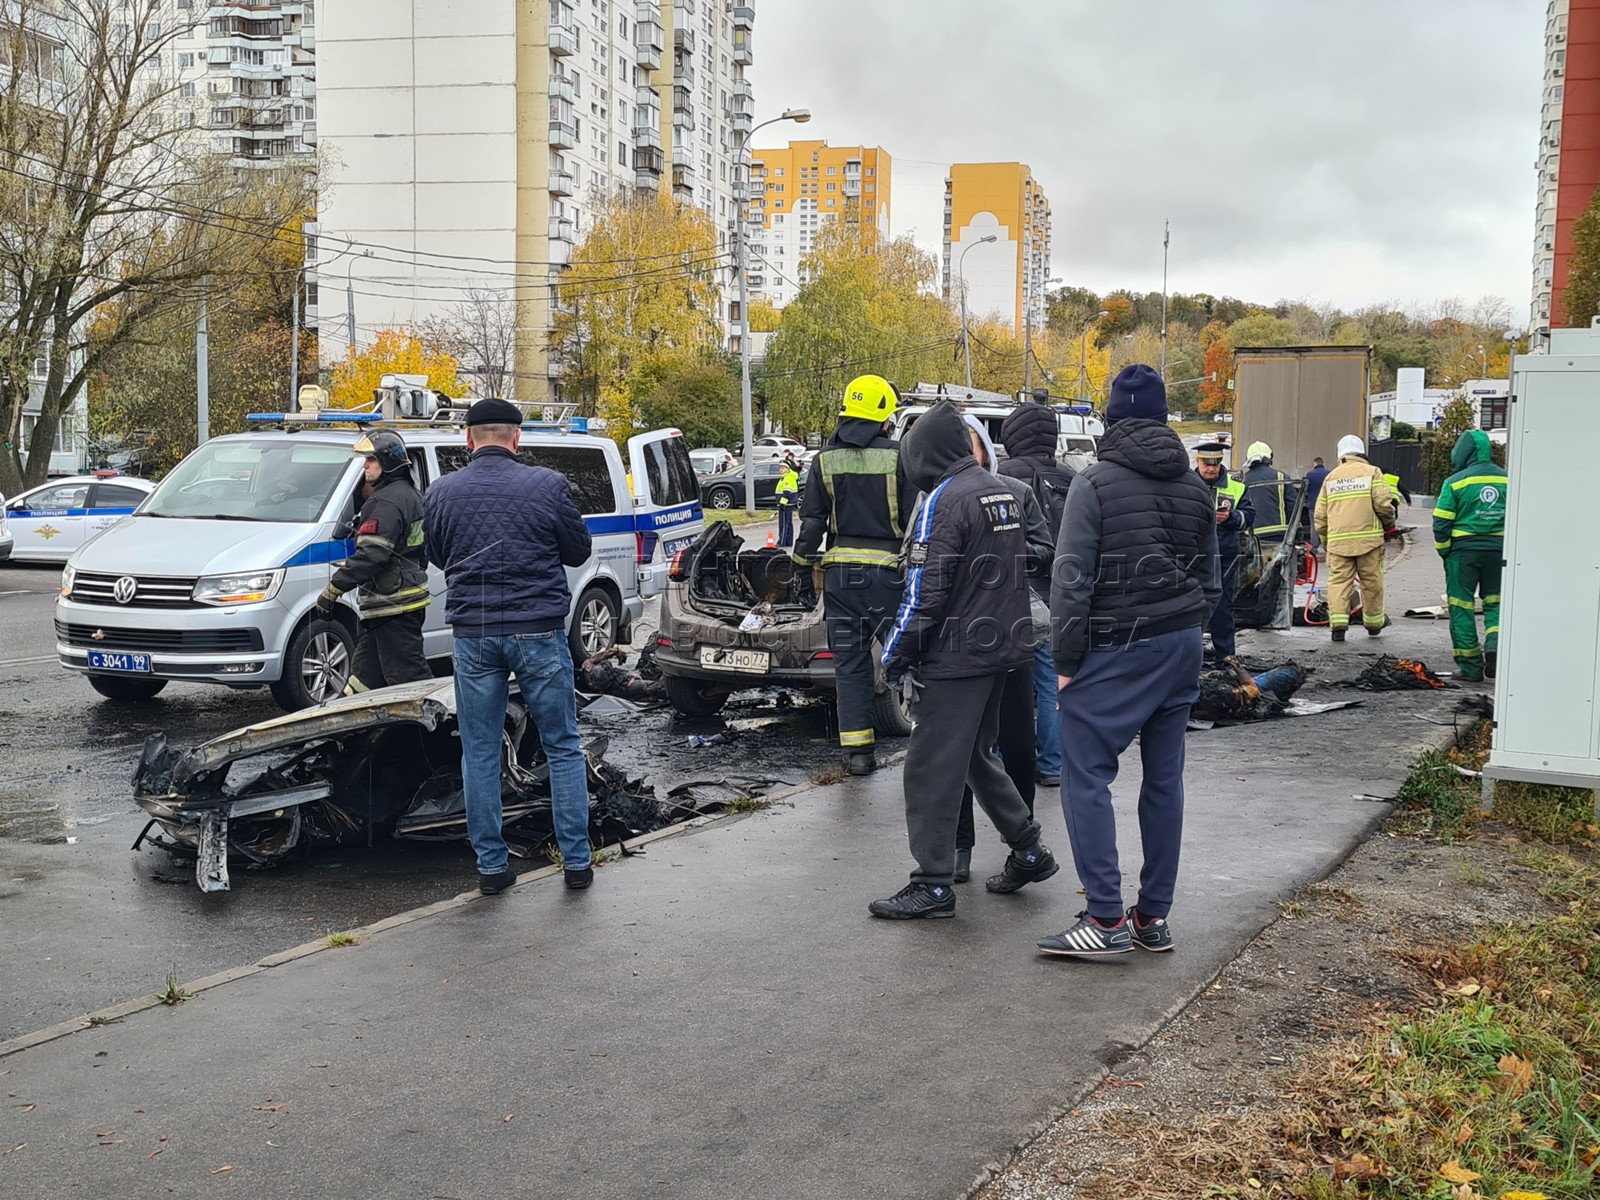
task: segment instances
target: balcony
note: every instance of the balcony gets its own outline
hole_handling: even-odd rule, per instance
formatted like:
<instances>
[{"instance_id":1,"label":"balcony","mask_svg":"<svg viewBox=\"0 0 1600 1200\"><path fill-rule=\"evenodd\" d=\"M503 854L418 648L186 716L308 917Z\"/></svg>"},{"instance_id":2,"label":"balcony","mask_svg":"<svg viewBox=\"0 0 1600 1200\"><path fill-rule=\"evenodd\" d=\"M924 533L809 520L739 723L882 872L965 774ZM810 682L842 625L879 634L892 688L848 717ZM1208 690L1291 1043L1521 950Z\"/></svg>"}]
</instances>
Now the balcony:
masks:
<instances>
[{"instance_id":1,"label":"balcony","mask_svg":"<svg viewBox=\"0 0 1600 1200\"><path fill-rule=\"evenodd\" d=\"M634 154L634 165L637 172L660 176L664 168L664 153L658 145L653 147L649 146L641 146L636 148Z\"/></svg>"},{"instance_id":2,"label":"balcony","mask_svg":"<svg viewBox=\"0 0 1600 1200\"><path fill-rule=\"evenodd\" d=\"M729 115L730 123L735 132L747 135L752 131L754 125L753 114L746 112L733 111Z\"/></svg>"},{"instance_id":3,"label":"balcony","mask_svg":"<svg viewBox=\"0 0 1600 1200\"><path fill-rule=\"evenodd\" d=\"M660 183L660 172L636 169L635 176L635 190L653 195L659 191Z\"/></svg>"},{"instance_id":4,"label":"balcony","mask_svg":"<svg viewBox=\"0 0 1600 1200\"><path fill-rule=\"evenodd\" d=\"M692 175L688 172L674 167L672 181L674 194L683 200L692 200L694 195L694 183Z\"/></svg>"},{"instance_id":5,"label":"balcony","mask_svg":"<svg viewBox=\"0 0 1600 1200\"><path fill-rule=\"evenodd\" d=\"M842 185L843 194L847 197L859 197L861 194L861 182L859 178L854 178L846 177Z\"/></svg>"},{"instance_id":6,"label":"balcony","mask_svg":"<svg viewBox=\"0 0 1600 1200\"><path fill-rule=\"evenodd\" d=\"M696 47L695 33L692 27L687 27L681 18L675 23L674 32L674 48L677 53L687 55L693 55Z\"/></svg>"},{"instance_id":7,"label":"balcony","mask_svg":"<svg viewBox=\"0 0 1600 1200\"><path fill-rule=\"evenodd\" d=\"M549 218L548 233L549 237L552 242L560 240L570 242L575 241L575 224L570 218L559 216Z\"/></svg>"},{"instance_id":8,"label":"balcony","mask_svg":"<svg viewBox=\"0 0 1600 1200\"><path fill-rule=\"evenodd\" d=\"M653 149L659 154L663 148L659 128L652 126L637 126L632 133L636 149L642 150L648 148Z\"/></svg>"},{"instance_id":9,"label":"balcony","mask_svg":"<svg viewBox=\"0 0 1600 1200\"><path fill-rule=\"evenodd\" d=\"M674 145L671 157L673 166L675 170L681 169L690 172L694 169L693 151L683 145Z\"/></svg>"},{"instance_id":10,"label":"balcony","mask_svg":"<svg viewBox=\"0 0 1600 1200\"><path fill-rule=\"evenodd\" d=\"M575 101L575 90L573 82L569 79L559 76L552 75L549 80L549 94L551 99L571 103Z\"/></svg>"},{"instance_id":11,"label":"balcony","mask_svg":"<svg viewBox=\"0 0 1600 1200\"><path fill-rule=\"evenodd\" d=\"M552 25L549 34L550 52L557 57L564 57L575 55L579 49L576 36L572 31Z\"/></svg>"},{"instance_id":12,"label":"balcony","mask_svg":"<svg viewBox=\"0 0 1600 1200\"><path fill-rule=\"evenodd\" d=\"M576 128L574 124L563 121L552 120L549 125L548 144L553 149L560 150L571 149L577 146L578 140Z\"/></svg>"},{"instance_id":13,"label":"balcony","mask_svg":"<svg viewBox=\"0 0 1600 1200\"><path fill-rule=\"evenodd\" d=\"M753 64L752 39L753 35L747 31L741 31L735 28L732 52L732 61L736 66L747 67Z\"/></svg>"},{"instance_id":14,"label":"balcony","mask_svg":"<svg viewBox=\"0 0 1600 1200\"><path fill-rule=\"evenodd\" d=\"M660 13L660 7L659 0L636 0L635 15L636 22L646 22L659 19Z\"/></svg>"},{"instance_id":15,"label":"balcony","mask_svg":"<svg viewBox=\"0 0 1600 1200\"><path fill-rule=\"evenodd\" d=\"M653 19L648 21L640 21L635 25L636 60L639 65L651 70L659 70L662 65L662 57L664 46L664 33L659 21Z\"/></svg>"},{"instance_id":16,"label":"balcony","mask_svg":"<svg viewBox=\"0 0 1600 1200\"><path fill-rule=\"evenodd\" d=\"M743 5L735 5L732 10L732 24L735 31L742 30L748 32L753 30L755 12L753 6Z\"/></svg>"},{"instance_id":17,"label":"balcony","mask_svg":"<svg viewBox=\"0 0 1600 1200\"><path fill-rule=\"evenodd\" d=\"M686 57L680 57L675 61L674 72L674 85L692 89L695 82L695 74L692 66Z\"/></svg>"},{"instance_id":18,"label":"balcony","mask_svg":"<svg viewBox=\"0 0 1600 1200\"><path fill-rule=\"evenodd\" d=\"M571 172L554 168L549 175L549 190L552 195L563 197L570 197L576 192L574 177Z\"/></svg>"}]
</instances>

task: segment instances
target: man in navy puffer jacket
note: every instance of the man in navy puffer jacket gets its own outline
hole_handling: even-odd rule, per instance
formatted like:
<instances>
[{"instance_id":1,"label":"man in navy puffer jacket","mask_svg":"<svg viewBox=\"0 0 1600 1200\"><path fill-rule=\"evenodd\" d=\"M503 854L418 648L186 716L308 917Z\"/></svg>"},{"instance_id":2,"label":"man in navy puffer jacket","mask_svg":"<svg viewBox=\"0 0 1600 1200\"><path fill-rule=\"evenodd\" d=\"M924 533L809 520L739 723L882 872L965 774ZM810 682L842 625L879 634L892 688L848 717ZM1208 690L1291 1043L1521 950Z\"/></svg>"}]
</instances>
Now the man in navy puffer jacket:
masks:
<instances>
[{"instance_id":1,"label":"man in navy puffer jacket","mask_svg":"<svg viewBox=\"0 0 1600 1200\"><path fill-rule=\"evenodd\" d=\"M562 474L518 462L521 412L505 400L475 402L465 417L471 463L434 483L425 496L424 526L428 558L443 568L448 589L445 614L454 634L454 670L469 837L476 853L481 893L492 896L515 883L502 830L501 758L510 676L513 672L550 766L553 826L562 851L567 887L581 890L592 882L586 766L577 730L573 666L565 627L571 596L564 567L583 565L591 555L592 539Z\"/></svg>"}]
</instances>

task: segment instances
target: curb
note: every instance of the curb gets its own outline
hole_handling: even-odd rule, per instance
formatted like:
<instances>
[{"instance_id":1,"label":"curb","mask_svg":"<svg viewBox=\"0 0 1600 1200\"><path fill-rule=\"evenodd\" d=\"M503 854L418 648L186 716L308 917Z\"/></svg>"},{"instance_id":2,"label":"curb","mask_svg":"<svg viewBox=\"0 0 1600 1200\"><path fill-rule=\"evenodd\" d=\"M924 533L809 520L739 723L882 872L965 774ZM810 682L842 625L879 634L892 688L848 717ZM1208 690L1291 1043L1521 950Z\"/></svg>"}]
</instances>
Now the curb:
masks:
<instances>
[{"instance_id":1,"label":"curb","mask_svg":"<svg viewBox=\"0 0 1600 1200\"><path fill-rule=\"evenodd\" d=\"M56 1025L0 1041L0 1059L79 1033L119 1022L132 1015L167 1005L157 994L146 994ZM259 960L176 985L179 990L193 996L321 953L349 947L333 947L325 937L264 956ZM649 845L718 824L743 820L769 806L807 792L838 784L819 785L810 781L766 794L760 810L697 816L628 840L629 848ZM344 931L359 941L368 936L395 929L489 899L472 890L447 899L404 911L363 926ZM559 876L563 868L554 864L522 875L509 891L519 891L523 885ZM907 753L903 750L881 757L881 769L898 765ZM621 842L600 847L600 852L622 850Z\"/></svg>"}]
</instances>

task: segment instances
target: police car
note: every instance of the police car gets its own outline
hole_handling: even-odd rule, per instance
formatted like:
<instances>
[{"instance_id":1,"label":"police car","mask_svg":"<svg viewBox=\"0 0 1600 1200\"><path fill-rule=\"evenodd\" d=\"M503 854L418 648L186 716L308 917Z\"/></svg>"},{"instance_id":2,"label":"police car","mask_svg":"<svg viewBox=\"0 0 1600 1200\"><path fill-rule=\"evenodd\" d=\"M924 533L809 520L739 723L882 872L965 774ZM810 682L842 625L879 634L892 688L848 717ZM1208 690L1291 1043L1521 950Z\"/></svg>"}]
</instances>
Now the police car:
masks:
<instances>
[{"instance_id":1,"label":"police car","mask_svg":"<svg viewBox=\"0 0 1600 1200\"><path fill-rule=\"evenodd\" d=\"M86 541L132 514L155 487L143 479L115 476L86 475L56 479L20 494L5 504L4 518L0 518L0 560L5 558L4 548L9 532L10 560L20 562L64 562Z\"/></svg>"},{"instance_id":2,"label":"police car","mask_svg":"<svg viewBox=\"0 0 1600 1200\"><path fill-rule=\"evenodd\" d=\"M354 551L351 526L358 507L363 464L351 454L361 428L392 427L404 437L419 490L470 460L463 427L439 422L384 421L374 414L327 412L319 414L262 414L256 431L210 439L171 471L136 514L73 554L63 574L56 614L58 660L109 699L148 700L174 680L269 688L280 705L292 711L339 696L348 677L357 629L353 597L345 597L333 622L318 617L314 602L339 562ZM563 473L594 540L590 561L567 571L573 602L568 621L574 662L629 639L647 598L661 594L672 557L704 529L697 482L681 432L671 428L628 439L629 472L614 441L590 435L583 420L525 424L518 458ZM444 659L451 650L442 571L430 566L431 603L424 621L424 645L429 658Z\"/></svg>"}]
</instances>

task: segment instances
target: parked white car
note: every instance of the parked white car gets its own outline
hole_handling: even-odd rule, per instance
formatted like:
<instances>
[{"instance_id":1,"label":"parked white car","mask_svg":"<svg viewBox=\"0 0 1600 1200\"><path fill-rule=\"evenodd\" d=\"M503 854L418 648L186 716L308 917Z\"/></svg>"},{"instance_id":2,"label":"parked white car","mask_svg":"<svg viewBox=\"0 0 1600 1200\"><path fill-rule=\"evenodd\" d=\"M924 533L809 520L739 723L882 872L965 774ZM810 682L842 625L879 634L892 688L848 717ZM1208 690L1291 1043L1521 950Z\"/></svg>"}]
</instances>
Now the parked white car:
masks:
<instances>
[{"instance_id":1,"label":"parked white car","mask_svg":"<svg viewBox=\"0 0 1600 1200\"><path fill-rule=\"evenodd\" d=\"M6 559L7 532L10 543L9 559L19 562L64 562L85 542L133 513L156 486L145 480L131 477L86 475L53 480L20 494L5 504L5 516L0 522L0 560Z\"/></svg>"}]
</instances>

